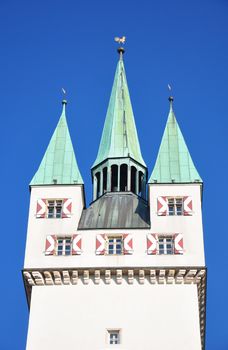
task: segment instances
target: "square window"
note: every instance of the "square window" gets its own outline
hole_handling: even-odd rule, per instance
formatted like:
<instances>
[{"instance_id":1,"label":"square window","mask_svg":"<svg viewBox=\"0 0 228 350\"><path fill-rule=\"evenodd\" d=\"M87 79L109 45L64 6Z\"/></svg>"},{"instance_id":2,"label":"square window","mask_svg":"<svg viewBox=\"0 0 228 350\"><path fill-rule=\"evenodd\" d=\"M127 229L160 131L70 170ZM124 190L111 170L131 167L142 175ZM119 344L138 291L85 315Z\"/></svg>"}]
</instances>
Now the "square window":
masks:
<instances>
[{"instance_id":1,"label":"square window","mask_svg":"<svg viewBox=\"0 0 228 350\"><path fill-rule=\"evenodd\" d=\"M62 211L63 201L61 200L55 200L51 199L53 200L47 200L47 217L50 218L61 218L62 216Z\"/></svg>"},{"instance_id":2,"label":"square window","mask_svg":"<svg viewBox=\"0 0 228 350\"><path fill-rule=\"evenodd\" d=\"M174 254L174 237L172 236L160 236L158 239L158 250L159 254L163 255Z\"/></svg>"},{"instance_id":3,"label":"square window","mask_svg":"<svg viewBox=\"0 0 228 350\"><path fill-rule=\"evenodd\" d=\"M108 330L108 344L113 345L120 344L120 330Z\"/></svg>"},{"instance_id":4,"label":"square window","mask_svg":"<svg viewBox=\"0 0 228 350\"><path fill-rule=\"evenodd\" d=\"M122 255L123 253L123 240L122 236L107 236L106 239L106 254L111 255Z\"/></svg>"},{"instance_id":5,"label":"square window","mask_svg":"<svg viewBox=\"0 0 228 350\"><path fill-rule=\"evenodd\" d=\"M57 238L56 254L59 255L71 255L72 251L72 241L70 237L61 237Z\"/></svg>"},{"instance_id":6,"label":"square window","mask_svg":"<svg viewBox=\"0 0 228 350\"><path fill-rule=\"evenodd\" d=\"M180 215L178 216L183 215L183 198L181 197L170 197L172 198L168 198L168 214L169 216Z\"/></svg>"}]
</instances>

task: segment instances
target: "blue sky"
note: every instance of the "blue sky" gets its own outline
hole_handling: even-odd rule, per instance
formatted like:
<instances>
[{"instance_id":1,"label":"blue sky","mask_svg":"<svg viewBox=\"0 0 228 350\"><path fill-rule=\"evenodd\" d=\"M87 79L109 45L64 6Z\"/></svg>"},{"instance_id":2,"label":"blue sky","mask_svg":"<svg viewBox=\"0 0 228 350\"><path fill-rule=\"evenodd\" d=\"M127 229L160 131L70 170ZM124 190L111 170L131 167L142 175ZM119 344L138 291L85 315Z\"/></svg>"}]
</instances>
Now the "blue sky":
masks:
<instances>
[{"instance_id":1,"label":"blue sky","mask_svg":"<svg viewBox=\"0 0 228 350\"><path fill-rule=\"evenodd\" d=\"M196 166L204 182L203 207L206 258L208 269L207 326L207 350L228 350L227 317L227 251L228 242L226 210L228 158L226 154L228 117L227 112L228 80L228 0L171 0L149 1L120 0L110 1L48 0L32 1L0 0L0 67L1 135L2 233L1 272L1 350L25 350L28 316L28 312L21 274L23 265L29 198L28 185L39 164L61 112L61 86L68 91L67 118L78 162L85 184L87 204L91 201L91 185L90 168L96 156L118 57L113 39L117 35L127 35L125 66L142 152L151 174L168 113L168 82L173 88L175 113Z\"/></svg>"}]
</instances>

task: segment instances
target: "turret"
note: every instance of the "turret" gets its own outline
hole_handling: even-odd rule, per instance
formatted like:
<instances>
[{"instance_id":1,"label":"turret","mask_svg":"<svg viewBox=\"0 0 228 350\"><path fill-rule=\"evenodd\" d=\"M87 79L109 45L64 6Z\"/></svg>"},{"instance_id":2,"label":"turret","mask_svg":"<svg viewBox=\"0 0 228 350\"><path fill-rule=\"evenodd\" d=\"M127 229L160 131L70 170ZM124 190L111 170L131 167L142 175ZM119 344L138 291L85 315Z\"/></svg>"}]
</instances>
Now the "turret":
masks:
<instances>
[{"instance_id":1,"label":"turret","mask_svg":"<svg viewBox=\"0 0 228 350\"><path fill-rule=\"evenodd\" d=\"M205 264L204 257L202 217L202 205L201 201L202 187L202 180L194 164L175 116L173 108L173 97L169 97L170 107L168 118L158 153L156 162L149 181L149 200L151 229L152 233L151 238L154 243L155 249L153 253L159 255L156 260L156 263L167 266L173 264L181 266L201 266Z\"/></svg>"},{"instance_id":2,"label":"turret","mask_svg":"<svg viewBox=\"0 0 228 350\"><path fill-rule=\"evenodd\" d=\"M121 46L118 50L119 56L113 85L110 99L97 157L92 167L93 189L93 200L95 200L107 192L131 192L145 199L146 195L147 169L146 165L142 157L130 98L125 71L123 59L124 50Z\"/></svg>"},{"instance_id":3,"label":"turret","mask_svg":"<svg viewBox=\"0 0 228 350\"><path fill-rule=\"evenodd\" d=\"M75 232L79 222L82 211L85 205L84 196L84 187L82 178L77 163L66 119L66 100L62 101L62 112L59 121L50 141L41 163L30 184L31 193L29 215L27 238L25 261L25 268L55 266L62 264L61 260L49 259L54 255L58 255L62 252L57 252L57 236L66 241L64 237Z\"/></svg>"}]
</instances>

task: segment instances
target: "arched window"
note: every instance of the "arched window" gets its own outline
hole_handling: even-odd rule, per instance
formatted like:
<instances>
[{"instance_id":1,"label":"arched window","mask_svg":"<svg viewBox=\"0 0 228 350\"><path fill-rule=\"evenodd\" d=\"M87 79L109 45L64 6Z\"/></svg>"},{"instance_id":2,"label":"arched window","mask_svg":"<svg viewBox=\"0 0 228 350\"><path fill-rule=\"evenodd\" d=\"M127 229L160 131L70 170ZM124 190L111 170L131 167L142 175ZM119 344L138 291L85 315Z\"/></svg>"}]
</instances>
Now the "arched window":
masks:
<instances>
[{"instance_id":1,"label":"arched window","mask_svg":"<svg viewBox=\"0 0 228 350\"><path fill-rule=\"evenodd\" d=\"M134 193L136 193L136 171L137 171L135 167L133 166L131 166L131 191Z\"/></svg>"},{"instance_id":2,"label":"arched window","mask_svg":"<svg viewBox=\"0 0 228 350\"><path fill-rule=\"evenodd\" d=\"M107 167L106 167L104 168L103 169L103 193L107 192Z\"/></svg>"},{"instance_id":3,"label":"arched window","mask_svg":"<svg viewBox=\"0 0 228 350\"><path fill-rule=\"evenodd\" d=\"M100 172L97 172L95 175L97 183L97 186L96 197L97 199L100 195Z\"/></svg>"},{"instance_id":4,"label":"arched window","mask_svg":"<svg viewBox=\"0 0 228 350\"><path fill-rule=\"evenodd\" d=\"M120 167L120 191L127 191L127 180L128 168L126 164L122 164Z\"/></svg>"},{"instance_id":5,"label":"arched window","mask_svg":"<svg viewBox=\"0 0 228 350\"><path fill-rule=\"evenodd\" d=\"M118 191L118 166L116 165L112 165L111 168L111 191L114 192Z\"/></svg>"},{"instance_id":6,"label":"arched window","mask_svg":"<svg viewBox=\"0 0 228 350\"><path fill-rule=\"evenodd\" d=\"M142 195L142 191L143 183L144 175L142 171L139 171L139 175L138 182L139 180L138 187L139 190L138 191L140 192L137 194L141 196Z\"/></svg>"}]
</instances>

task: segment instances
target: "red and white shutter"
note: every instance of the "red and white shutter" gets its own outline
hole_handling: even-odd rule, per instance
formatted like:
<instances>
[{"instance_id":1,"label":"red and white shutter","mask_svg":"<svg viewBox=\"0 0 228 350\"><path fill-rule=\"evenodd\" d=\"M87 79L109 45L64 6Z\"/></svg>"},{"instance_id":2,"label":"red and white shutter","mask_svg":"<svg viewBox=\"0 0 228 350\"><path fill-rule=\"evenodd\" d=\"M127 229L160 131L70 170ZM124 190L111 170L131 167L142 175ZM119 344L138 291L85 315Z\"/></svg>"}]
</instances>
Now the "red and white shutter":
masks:
<instances>
[{"instance_id":1,"label":"red and white shutter","mask_svg":"<svg viewBox=\"0 0 228 350\"><path fill-rule=\"evenodd\" d=\"M100 234L96 236L96 254L99 255L104 255L105 253L105 249L106 243L105 234Z\"/></svg>"},{"instance_id":2,"label":"red and white shutter","mask_svg":"<svg viewBox=\"0 0 228 350\"><path fill-rule=\"evenodd\" d=\"M37 202L36 213L36 217L39 218L45 218L46 211L47 207L46 203L46 199L38 199Z\"/></svg>"},{"instance_id":3,"label":"red and white shutter","mask_svg":"<svg viewBox=\"0 0 228 350\"><path fill-rule=\"evenodd\" d=\"M123 253L126 254L133 254L133 241L132 234L123 234Z\"/></svg>"},{"instance_id":4,"label":"red and white shutter","mask_svg":"<svg viewBox=\"0 0 228 350\"><path fill-rule=\"evenodd\" d=\"M180 234L175 234L174 237L174 253L177 254L183 254L183 235L179 233Z\"/></svg>"},{"instance_id":5,"label":"red and white shutter","mask_svg":"<svg viewBox=\"0 0 228 350\"><path fill-rule=\"evenodd\" d=\"M166 196L162 196L157 198L157 214L160 216L166 216L168 213L168 201Z\"/></svg>"},{"instance_id":6,"label":"red and white shutter","mask_svg":"<svg viewBox=\"0 0 228 350\"><path fill-rule=\"evenodd\" d=\"M72 255L80 255L82 252L81 245L82 247L82 242L81 235L79 234L74 234L72 237Z\"/></svg>"},{"instance_id":7,"label":"red and white shutter","mask_svg":"<svg viewBox=\"0 0 228 350\"><path fill-rule=\"evenodd\" d=\"M184 196L183 198L184 214L186 216L191 216L193 212L192 211L192 197L190 196Z\"/></svg>"},{"instance_id":8,"label":"red and white shutter","mask_svg":"<svg viewBox=\"0 0 228 350\"><path fill-rule=\"evenodd\" d=\"M156 255L157 253L157 247L158 235L156 234L148 234L147 237L147 254L150 255Z\"/></svg>"},{"instance_id":9,"label":"red and white shutter","mask_svg":"<svg viewBox=\"0 0 228 350\"><path fill-rule=\"evenodd\" d=\"M57 240L56 235L48 235L46 238L45 251L45 255L54 255L56 247Z\"/></svg>"},{"instance_id":10,"label":"red and white shutter","mask_svg":"<svg viewBox=\"0 0 228 350\"><path fill-rule=\"evenodd\" d=\"M72 209L72 200L70 199L63 199L62 217L63 218L67 218L71 217Z\"/></svg>"}]
</instances>

